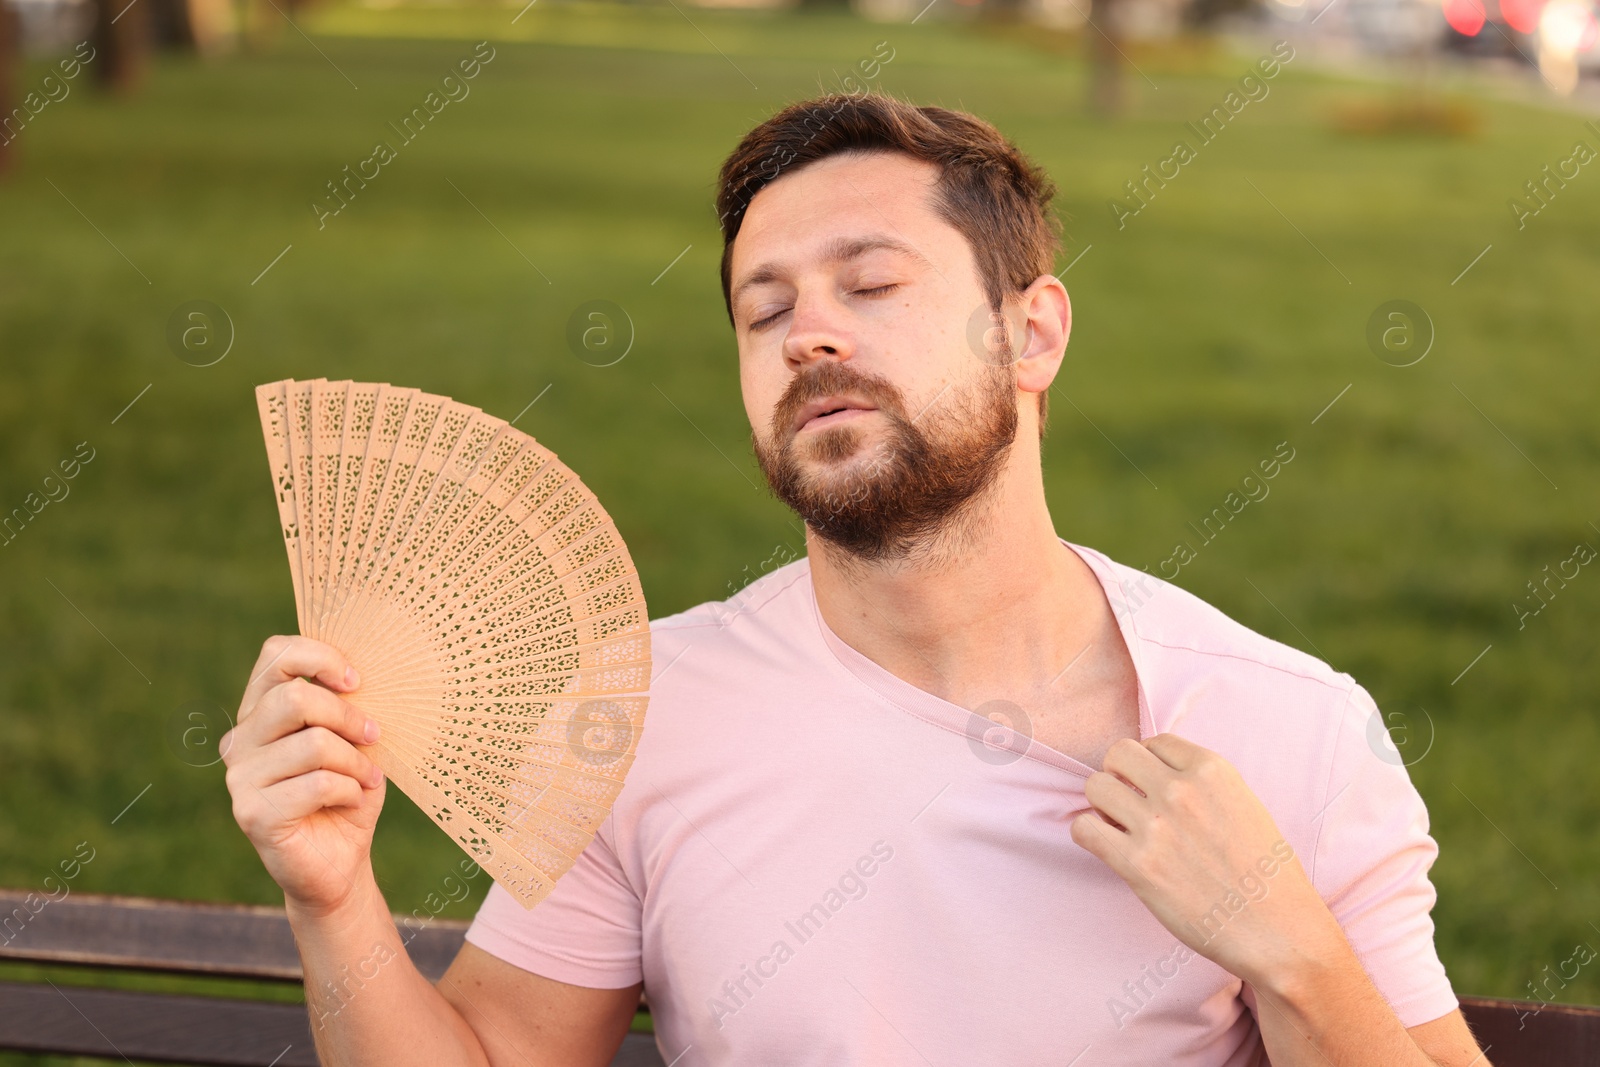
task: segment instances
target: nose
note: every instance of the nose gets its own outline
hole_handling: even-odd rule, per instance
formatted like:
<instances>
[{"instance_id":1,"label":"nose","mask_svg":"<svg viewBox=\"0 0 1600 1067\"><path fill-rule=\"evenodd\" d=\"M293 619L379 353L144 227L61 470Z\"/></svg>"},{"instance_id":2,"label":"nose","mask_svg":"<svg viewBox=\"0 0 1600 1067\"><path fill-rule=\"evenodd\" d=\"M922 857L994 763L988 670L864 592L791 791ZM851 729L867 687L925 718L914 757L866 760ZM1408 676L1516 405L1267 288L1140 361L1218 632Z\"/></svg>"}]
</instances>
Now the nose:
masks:
<instances>
[{"instance_id":1,"label":"nose","mask_svg":"<svg viewBox=\"0 0 1600 1067\"><path fill-rule=\"evenodd\" d=\"M783 357L790 370L797 372L817 362L829 359L844 361L854 357L855 344L848 323L848 313L840 302L824 294L803 292L798 294L790 314L789 328L783 341Z\"/></svg>"}]
</instances>

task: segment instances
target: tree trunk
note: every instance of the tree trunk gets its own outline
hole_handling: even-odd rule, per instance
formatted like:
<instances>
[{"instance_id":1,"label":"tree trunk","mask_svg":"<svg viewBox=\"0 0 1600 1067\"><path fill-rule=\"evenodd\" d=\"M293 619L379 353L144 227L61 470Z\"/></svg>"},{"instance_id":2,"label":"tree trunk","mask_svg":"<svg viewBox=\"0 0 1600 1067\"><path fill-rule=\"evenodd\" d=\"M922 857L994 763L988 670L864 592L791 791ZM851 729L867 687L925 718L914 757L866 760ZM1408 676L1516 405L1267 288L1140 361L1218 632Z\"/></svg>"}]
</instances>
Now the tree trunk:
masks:
<instances>
[{"instance_id":1,"label":"tree trunk","mask_svg":"<svg viewBox=\"0 0 1600 1067\"><path fill-rule=\"evenodd\" d=\"M164 49L192 52L197 50L196 32L191 16L191 6L188 0L139 0L151 4L152 36L155 44Z\"/></svg>"},{"instance_id":2,"label":"tree trunk","mask_svg":"<svg viewBox=\"0 0 1600 1067\"><path fill-rule=\"evenodd\" d=\"M7 126L5 121L11 117L11 111L18 99L15 82L20 73L20 17L14 9L0 0L0 174L4 174L12 164L12 152L10 141L18 130L16 126Z\"/></svg>"},{"instance_id":3,"label":"tree trunk","mask_svg":"<svg viewBox=\"0 0 1600 1067\"><path fill-rule=\"evenodd\" d=\"M1090 50L1090 106L1094 112L1103 116L1114 116L1121 113L1125 104L1124 61L1120 50L1120 32L1118 26L1117 0L1090 0L1089 23L1085 30Z\"/></svg>"},{"instance_id":4,"label":"tree trunk","mask_svg":"<svg viewBox=\"0 0 1600 1067\"><path fill-rule=\"evenodd\" d=\"M150 0L95 0L94 46L98 55L95 71L98 84L104 89L120 94L132 91L142 82L148 57L150 30Z\"/></svg>"}]
</instances>

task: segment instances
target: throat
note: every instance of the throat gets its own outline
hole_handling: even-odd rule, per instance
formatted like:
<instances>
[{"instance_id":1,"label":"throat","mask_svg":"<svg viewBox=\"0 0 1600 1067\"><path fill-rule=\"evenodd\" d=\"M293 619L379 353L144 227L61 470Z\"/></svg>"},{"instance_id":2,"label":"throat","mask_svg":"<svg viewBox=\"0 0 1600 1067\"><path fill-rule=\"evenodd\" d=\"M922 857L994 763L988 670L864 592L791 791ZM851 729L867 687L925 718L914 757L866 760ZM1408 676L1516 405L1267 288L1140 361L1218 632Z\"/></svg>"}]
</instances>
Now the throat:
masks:
<instances>
[{"instance_id":1,"label":"throat","mask_svg":"<svg viewBox=\"0 0 1600 1067\"><path fill-rule=\"evenodd\" d=\"M1114 742L1122 738L1141 739L1141 727L1136 680L1129 660L1125 676L1121 671L1112 672L1117 677L1109 677L1042 703L1032 724L1034 740L1094 770L1101 769L1106 753Z\"/></svg>"}]
</instances>

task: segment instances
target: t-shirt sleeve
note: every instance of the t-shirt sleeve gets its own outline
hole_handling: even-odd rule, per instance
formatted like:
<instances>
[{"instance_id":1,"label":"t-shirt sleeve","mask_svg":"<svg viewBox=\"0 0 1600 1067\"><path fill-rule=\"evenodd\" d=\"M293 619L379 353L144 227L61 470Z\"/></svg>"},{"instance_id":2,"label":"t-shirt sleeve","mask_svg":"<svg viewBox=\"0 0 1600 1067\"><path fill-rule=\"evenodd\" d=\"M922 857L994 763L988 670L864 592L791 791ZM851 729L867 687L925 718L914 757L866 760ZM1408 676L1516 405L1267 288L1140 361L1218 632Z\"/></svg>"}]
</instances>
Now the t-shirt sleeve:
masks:
<instances>
[{"instance_id":1,"label":"t-shirt sleeve","mask_svg":"<svg viewBox=\"0 0 1600 1067\"><path fill-rule=\"evenodd\" d=\"M465 935L473 945L522 969L564 983L593 988L624 988L642 982L641 902L627 878L618 857L612 833L613 821L609 817L572 867L544 900L529 910L498 885L493 885Z\"/></svg>"},{"instance_id":2,"label":"t-shirt sleeve","mask_svg":"<svg viewBox=\"0 0 1600 1067\"><path fill-rule=\"evenodd\" d=\"M1428 810L1411 781L1402 756L1391 744L1375 703L1365 689L1356 684L1343 706L1333 747L1333 758L1320 812L1309 829L1315 844L1309 873L1372 980L1404 1026L1410 1027L1441 1018L1459 1005L1434 946L1434 926L1430 914L1437 896L1428 874L1439 850L1429 834ZM1431 727L1424 722L1410 722L1405 757L1418 759L1417 742L1426 747Z\"/></svg>"}]
</instances>

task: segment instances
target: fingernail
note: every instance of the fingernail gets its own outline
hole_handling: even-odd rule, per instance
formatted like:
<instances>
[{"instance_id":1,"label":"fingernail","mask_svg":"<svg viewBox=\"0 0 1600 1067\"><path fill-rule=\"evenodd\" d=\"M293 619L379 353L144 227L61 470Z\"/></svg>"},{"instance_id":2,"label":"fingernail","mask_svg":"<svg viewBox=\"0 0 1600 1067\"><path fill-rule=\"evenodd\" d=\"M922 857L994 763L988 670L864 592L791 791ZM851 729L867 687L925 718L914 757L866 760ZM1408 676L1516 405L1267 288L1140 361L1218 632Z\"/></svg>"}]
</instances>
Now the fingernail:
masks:
<instances>
[{"instance_id":1,"label":"fingernail","mask_svg":"<svg viewBox=\"0 0 1600 1067\"><path fill-rule=\"evenodd\" d=\"M373 743L378 739L380 731L379 724L374 720L369 719L366 724L364 731L364 737L365 743L369 744Z\"/></svg>"},{"instance_id":2,"label":"fingernail","mask_svg":"<svg viewBox=\"0 0 1600 1067\"><path fill-rule=\"evenodd\" d=\"M376 788L383 782L383 773L380 767L374 765L369 776L369 787Z\"/></svg>"},{"instance_id":3,"label":"fingernail","mask_svg":"<svg viewBox=\"0 0 1600 1067\"><path fill-rule=\"evenodd\" d=\"M354 667L350 666L346 670L344 678L344 683L347 688L352 689L357 688L359 677Z\"/></svg>"}]
</instances>

